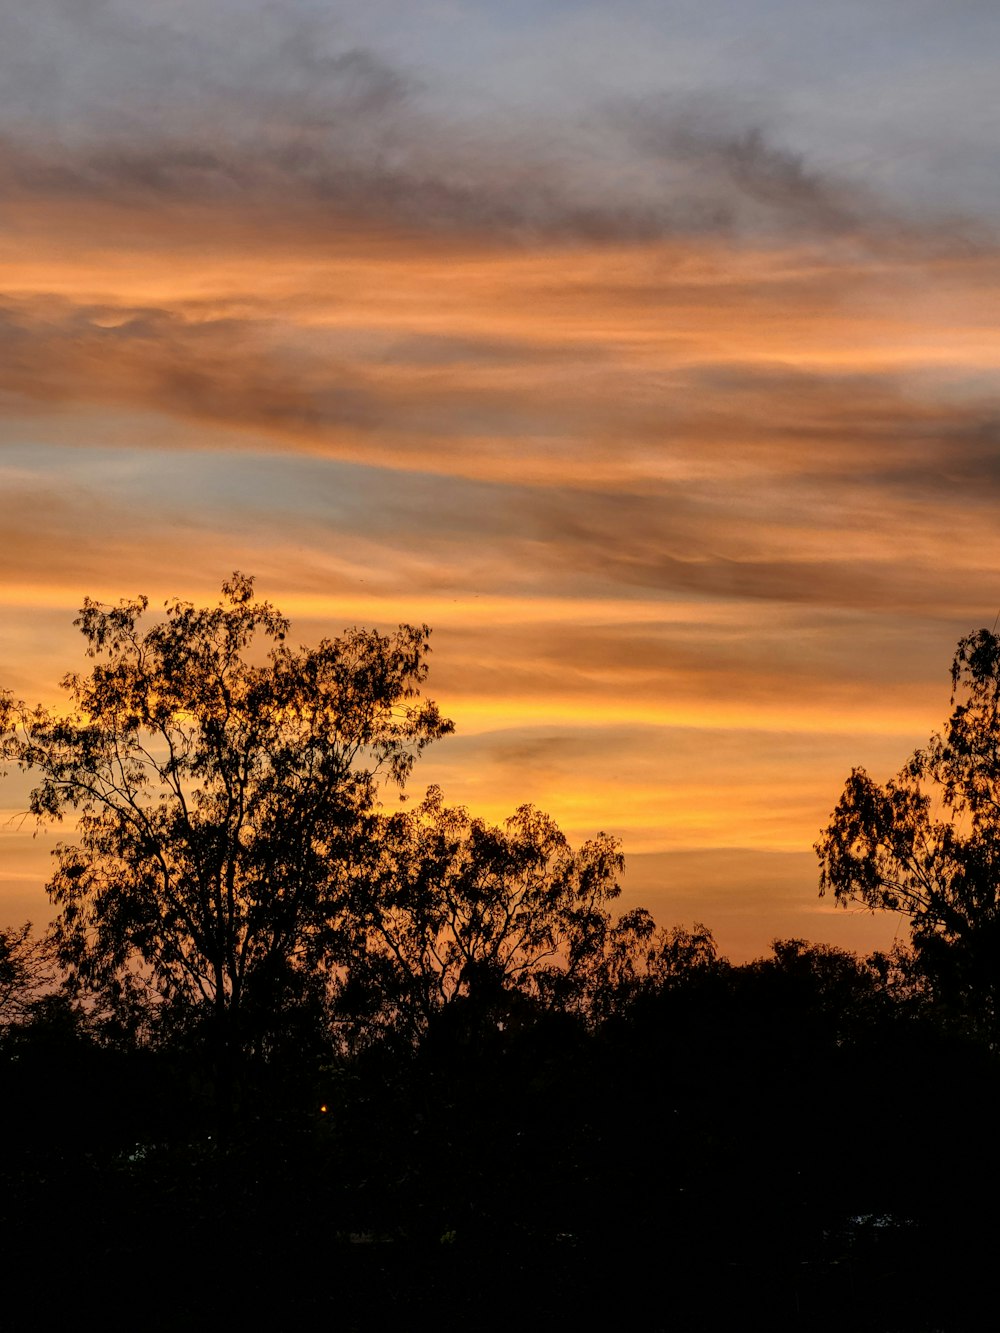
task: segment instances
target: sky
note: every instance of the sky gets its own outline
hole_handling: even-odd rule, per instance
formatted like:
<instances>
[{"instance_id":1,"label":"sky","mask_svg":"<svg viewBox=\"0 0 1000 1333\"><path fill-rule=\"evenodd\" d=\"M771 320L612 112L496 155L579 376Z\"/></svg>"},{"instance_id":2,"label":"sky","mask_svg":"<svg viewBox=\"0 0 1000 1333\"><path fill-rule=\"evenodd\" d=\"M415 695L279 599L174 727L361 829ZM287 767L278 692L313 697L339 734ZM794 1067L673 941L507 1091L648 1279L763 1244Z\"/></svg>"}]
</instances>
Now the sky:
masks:
<instances>
[{"instance_id":1,"label":"sky","mask_svg":"<svg viewBox=\"0 0 1000 1333\"><path fill-rule=\"evenodd\" d=\"M1000 9L993 0L603 0L370 0L363 6L338 0L40 0L0 9L0 682L28 701L58 702L60 677L84 662L73 618L84 597L213 600L232 569L251 573L305 644L350 626L432 625L431 694L457 727L419 762L411 787L440 782L447 800L498 821L527 801L551 812L574 843L605 829L624 841L624 904L647 904L663 924L705 922L732 959L761 955L774 937L802 937L867 950L906 935L898 921L819 900L814 843L855 764L884 780L946 719L955 642L1000 613L1000 97L996 77ZM21 777L0 784L0 919L43 921L50 833L32 837Z\"/></svg>"}]
</instances>

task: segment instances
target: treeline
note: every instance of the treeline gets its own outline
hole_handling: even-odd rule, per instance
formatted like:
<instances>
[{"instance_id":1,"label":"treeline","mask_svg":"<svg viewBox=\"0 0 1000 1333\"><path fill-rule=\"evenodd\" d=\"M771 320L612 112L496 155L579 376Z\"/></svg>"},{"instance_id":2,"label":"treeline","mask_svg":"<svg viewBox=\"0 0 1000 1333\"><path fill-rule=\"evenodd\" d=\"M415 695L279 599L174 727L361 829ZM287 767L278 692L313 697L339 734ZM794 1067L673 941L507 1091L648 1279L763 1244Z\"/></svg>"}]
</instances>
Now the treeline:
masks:
<instances>
[{"instance_id":1,"label":"treeline","mask_svg":"<svg viewBox=\"0 0 1000 1333\"><path fill-rule=\"evenodd\" d=\"M511 987L475 992L437 1010L416 1039L389 1023L360 1043L343 1038L348 1013L299 1010L273 1016L268 1043L244 1055L238 1098L220 1124L213 1047L192 1028L141 1035L58 991L29 998L3 1034L3 1205L7 1256L15 1271L36 1276L40 1307L66 1315L82 1300L114 1328L142 1308L146 1326L207 1325L213 1318L255 1315L282 1329L319 1316L357 1330L429 1322L443 1328L596 1327L622 1320L646 1328L717 1328L750 1311L773 1328L970 1328L979 1277L991 1271L995 1228L981 1206L995 1197L997 1064L991 1049L936 999L907 952L861 958L831 947L781 941L768 958L735 967L716 955L708 932L664 931L670 964L641 976L606 976L584 1005Z\"/></svg>"},{"instance_id":2,"label":"treeline","mask_svg":"<svg viewBox=\"0 0 1000 1333\"><path fill-rule=\"evenodd\" d=\"M768 958L737 966L720 957L707 928L659 927L646 910L617 911L622 849L603 833L574 850L550 817L526 805L499 827L448 804L436 788L412 804L403 788L421 751L453 728L424 694L429 630L406 625L389 635L359 629L294 650L285 618L236 573L213 608L174 602L148 627L146 599L83 606L79 620L91 669L65 677L69 706L59 713L0 695L0 760L31 776L30 813L44 825L66 820L47 889L56 916L44 937L21 928L0 933L4 1255L34 1296L33 1324L96 1314L105 1327L301 1326L314 1318L346 1328L657 1328L952 1329L980 1326L977 1302L995 1250L1000 941L1000 641L985 631L958 645L952 721L884 787L856 769L818 846L823 884L840 898L909 913L911 946L862 958L828 946L780 940Z\"/></svg>"}]
</instances>

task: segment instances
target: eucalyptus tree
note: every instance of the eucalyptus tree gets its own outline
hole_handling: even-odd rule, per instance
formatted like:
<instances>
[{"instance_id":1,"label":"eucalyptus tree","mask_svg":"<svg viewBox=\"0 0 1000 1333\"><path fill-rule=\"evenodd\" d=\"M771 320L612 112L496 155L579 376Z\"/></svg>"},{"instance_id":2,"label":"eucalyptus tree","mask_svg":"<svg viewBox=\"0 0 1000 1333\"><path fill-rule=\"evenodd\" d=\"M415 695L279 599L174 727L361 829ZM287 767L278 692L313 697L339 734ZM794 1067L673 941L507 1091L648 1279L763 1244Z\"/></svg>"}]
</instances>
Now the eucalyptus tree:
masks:
<instances>
[{"instance_id":1,"label":"eucalyptus tree","mask_svg":"<svg viewBox=\"0 0 1000 1333\"><path fill-rule=\"evenodd\" d=\"M625 866L617 840L601 833L574 851L552 818L528 804L521 807L500 827L471 816L464 807L446 807L439 789L432 787L419 807L381 818L365 875L356 878L347 920L350 943L342 999L349 1018L367 1014L373 1025L400 1028L417 1037L437 1015L459 1003L482 1015L503 1008L513 996L569 1007L584 1001L598 960L604 956L613 927L609 906L620 894L618 879Z\"/></svg>"},{"instance_id":2,"label":"eucalyptus tree","mask_svg":"<svg viewBox=\"0 0 1000 1333\"><path fill-rule=\"evenodd\" d=\"M56 846L48 893L57 910L53 933L60 960L83 987L147 997L158 1007L212 1017L220 1046L233 1053L248 1041L240 1018L281 1004L283 994L335 961L347 887L385 783L402 787L420 750L453 727L419 691L427 675L428 628L403 625L390 635L357 628L309 648L288 646L289 621L269 603L255 599L252 579L237 573L223 585L221 600L208 608L173 600L153 623L144 623L149 601L143 597L109 606L87 599L77 620L92 666L62 681L71 705L64 712L30 707L0 695L0 756L36 777L29 809L44 825L71 817L67 837Z\"/></svg>"},{"instance_id":3,"label":"eucalyptus tree","mask_svg":"<svg viewBox=\"0 0 1000 1333\"><path fill-rule=\"evenodd\" d=\"M862 768L854 768L828 826L815 846L821 863L820 892L832 891L838 901L898 912L907 916L915 952L943 995L969 1013L995 1044L1000 1040L1000 637L984 628L959 642L952 665L952 712L944 728L913 754L896 776L880 784Z\"/></svg>"}]
</instances>

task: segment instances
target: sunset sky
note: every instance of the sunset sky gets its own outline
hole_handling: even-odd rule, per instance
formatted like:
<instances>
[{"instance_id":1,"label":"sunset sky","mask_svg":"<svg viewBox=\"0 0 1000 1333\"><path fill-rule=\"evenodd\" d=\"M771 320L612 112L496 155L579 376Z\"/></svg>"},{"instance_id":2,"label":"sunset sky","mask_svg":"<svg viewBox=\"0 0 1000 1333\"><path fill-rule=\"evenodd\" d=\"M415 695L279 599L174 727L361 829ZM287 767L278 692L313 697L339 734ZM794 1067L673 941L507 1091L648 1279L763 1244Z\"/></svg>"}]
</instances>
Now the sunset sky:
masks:
<instances>
[{"instance_id":1,"label":"sunset sky","mask_svg":"<svg viewBox=\"0 0 1000 1333\"><path fill-rule=\"evenodd\" d=\"M866 948L889 943L898 923L820 903L813 845L855 763L884 779L946 718L954 643L1000 612L1000 8L994 0L534 0L157 0L39 0L0 10L0 684L31 701L56 702L60 676L83 661L72 619L84 596L212 599L233 568L252 573L304 643L353 625L431 624L431 693L458 728L423 759L413 779L495 820L529 800L552 813L574 842L604 829L624 840L627 903L646 903L664 924L705 921L734 960L765 952L772 937L793 935ZM0 826L0 919L45 919L47 856L55 840L14 819ZM5 821L24 808L26 785L12 776L0 788Z\"/></svg>"}]
</instances>

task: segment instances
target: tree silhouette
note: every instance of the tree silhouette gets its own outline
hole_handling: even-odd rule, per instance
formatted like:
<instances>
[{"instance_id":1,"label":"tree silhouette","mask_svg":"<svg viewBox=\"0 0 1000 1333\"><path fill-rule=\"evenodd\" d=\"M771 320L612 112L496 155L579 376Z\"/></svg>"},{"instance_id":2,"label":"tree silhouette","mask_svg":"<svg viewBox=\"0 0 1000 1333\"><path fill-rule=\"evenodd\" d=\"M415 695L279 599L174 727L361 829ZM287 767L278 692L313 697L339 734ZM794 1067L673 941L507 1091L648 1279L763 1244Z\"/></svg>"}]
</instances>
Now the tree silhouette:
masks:
<instances>
[{"instance_id":1,"label":"tree silhouette","mask_svg":"<svg viewBox=\"0 0 1000 1333\"><path fill-rule=\"evenodd\" d=\"M1000 1033L1000 638L984 629L959 641L952 667L952 712L943 732L932 736L927 746L915 752L897 776L880 785L861 767L852 771L831 822L815 846L821 862L820 893L831 889L838 900L907 914L915 951L943 996L966 1011L996 1040Z\"/></svg>"},{"instance_id":2,"label":"tree silhouette","mask_svg":"<svg viewBox=\"0 0 1000 1333\"><path fill-rule=\"evenodd\" d=\"M46 939L33 934L31 922L19 927L0 929L0 1032L9 1024L23 1022L42 995L54 985L57 973L51 945Z\"/></svg>"},{"instance_id":3,"label":"tree silhouette","mask_svg":"<svg viewBox=\"0 0 1000 1333\"><path fill-rule=\"evenodd\" d=\"M625 866L616 840L601 834L574 852L552 818L529 806L522 806L501 828L471 817L463 807L445 807L440 791L432 787L418 809L385 818L370 842L371 866L358 880L350 914L351 942L343 1000L385 1024L402 1026L416 1036L439 1011L461 1000L483 1007L512 994L545 999L573 991L601 950L611 927L608 906L620 893L616 878Z\"/></svg>"},{"instance_id":4,"label":"tree silhouette","mask_svg":"<svg viewBox=\"0 0 1000 1333\"><path fill-rule=\"evenodd\" d=\"M254 599L252 579L235 573L214 608L171 602L164 618L144 628L145 597L107 607L87 599L77 621L95 665L87 675L70 674L63 682L74 707L66 716L0 699L3 757L40 777L31 795L31 811L43 823L77 815L73 840L59 844L48 893L59 910L53 929L58 954L76 982L127 999L152 999L161 1009L212 1015L219 1052L235 1053L248 1041L241 1016L278 1009L305 969L323 967L334 954L346 883L365 820L376 805L379 781L403 784L420 749L452 727L419 692L426 675L427 627L402 626L389 636L358 629L296 652L285 643L289 623L272 605Z\"/></svg>"},{"instance_id":5,"label":"tree silhouette","mask_svg":"<svg viewBox=\"0 0 1000 1333\"><path fill-rule=\"evenodd\" d=\"M679 985L685 985L721 966L713 936L704 923L695 923L692 932L681 926L658 928L652 915L643 907L625 913L605 930L599 947L590 952L583 970L581 990L585 1008L593 1022L605 1020L622 1011L637 1000L648 1000Z\"/></svg>"}]
</instances>

